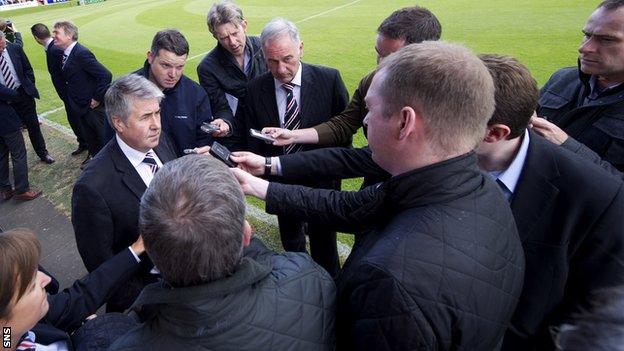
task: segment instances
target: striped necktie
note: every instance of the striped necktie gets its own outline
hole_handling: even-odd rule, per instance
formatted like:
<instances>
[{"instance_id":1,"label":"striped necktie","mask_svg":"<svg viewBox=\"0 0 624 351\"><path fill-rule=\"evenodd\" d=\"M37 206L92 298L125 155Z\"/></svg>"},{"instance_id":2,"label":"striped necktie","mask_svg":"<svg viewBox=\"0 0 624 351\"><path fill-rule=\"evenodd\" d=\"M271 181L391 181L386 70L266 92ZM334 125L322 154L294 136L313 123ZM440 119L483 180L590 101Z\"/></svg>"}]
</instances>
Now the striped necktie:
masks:
<instances>
[{"instance_id":1,"label":"striped necktie","mask_svg":"<svg viewBox=\"0 0 624 351\"><path fill-rule=\"evenodd\" d=\"M16 349L18 351L35 351L36 349L35 339L35 335L33 331L28 331L22 338L19 343L19 344Z\"/></svg>"},{"instance_id":2,"label":"striped necktie","mask_svg":"<svg viewBox=\"0 0 624 351\"><path fill-rule=\"evenodd\" d=\"M62 60L62 67L63 69L67 61L68 55L64 54L63 53Z\"/></svg>"},{"instance_id":3,"label":"striped necktie","mask_svg":"<svg viewBox=\"0 0 624 351\"><path fill-rule=\"evenodd\" d=\"M146 155L142 162L143 163L147 164L150 168L152 175L156 175L155 174L159 169L159 167L154 157L154 155L153 151L149 151Z\"/></svg>"},{"instance_id":4,"label":"striped necktie","mask_svg":"<svg viewBox=\"0 0 624 351\"><path fill-rule=\"evenodd\" d=\"M299 129L300 125L300 121L299 114L300 110L296 99L293 92L294 84L286 83L281 86L286 91L286 107L284 117L284 128L292 130ZM287 154L297 152L303 147L299 144L292 144L285 147L285 153Z\"/></svg>"},{"instance_id":5,"label":"striped necktie","mask_svg":"<svg viewBox=\"0 0 624 351\"><path fill-rule=\"evenodd\" d=\"M3 54L0 54L0 70L5 83L6 88L15 89L16 84L10 69L9 64L5 58Z\"/></svg>"}]
</instances>

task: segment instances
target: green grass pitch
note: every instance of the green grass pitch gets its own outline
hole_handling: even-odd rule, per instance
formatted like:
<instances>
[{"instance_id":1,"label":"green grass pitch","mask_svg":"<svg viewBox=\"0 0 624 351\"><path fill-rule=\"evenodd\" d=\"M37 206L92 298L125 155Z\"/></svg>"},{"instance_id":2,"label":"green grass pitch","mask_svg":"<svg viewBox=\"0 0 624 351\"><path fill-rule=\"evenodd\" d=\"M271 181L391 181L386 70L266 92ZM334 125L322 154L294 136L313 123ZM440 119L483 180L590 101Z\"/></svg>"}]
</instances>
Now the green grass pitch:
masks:
<instances>
[{"instance_id":1,"label":"green grass pitch","mask_svg":"<svg viewBox=\"0 0 624 351\"><path fill-rule=\"evenodd\" d=\"M284 17L298 24L304 44L304 61L338 68L351 94L360 79L375 66L374 45L377 25L395 9L416 4L429 8L439 18L443 28L443 40L464 44L478 53L496 53L512 55L529 67L541 86L557 68L576 65L577 49L582 38L581 29L586 19L599 2L595 0L486 0L482 1L464 0L389 1L375 0L312 0L308 1L262 0L239 0L240 5L249 24L248 34L257 35L270 18ZM41 96L37 112L42 113L62 106L52 87L45 63L43 50L30 35L29 28L33 23L42 22L51 27L54 21L68 19L77 24L80 32L79 41L91 49L100 61L117 77L135 70L142 65L154 34L160 29L171 27L179 29L189 40L191 49L185 72L192 79L197 79L196 67L204 54L213 48L216 42L207 29L205 17L212 0L110 0L82 7L73 3L7 12L0 12L0 16L10 18L24 35L24 47L34 68ZM65 126L69 125L63 109L50 114L46 117ZM343 189L355 189L360 185L356 179L344 182ZM360 132L355 139L356 147L367 144Z\"/></svg>"}]
</instances>

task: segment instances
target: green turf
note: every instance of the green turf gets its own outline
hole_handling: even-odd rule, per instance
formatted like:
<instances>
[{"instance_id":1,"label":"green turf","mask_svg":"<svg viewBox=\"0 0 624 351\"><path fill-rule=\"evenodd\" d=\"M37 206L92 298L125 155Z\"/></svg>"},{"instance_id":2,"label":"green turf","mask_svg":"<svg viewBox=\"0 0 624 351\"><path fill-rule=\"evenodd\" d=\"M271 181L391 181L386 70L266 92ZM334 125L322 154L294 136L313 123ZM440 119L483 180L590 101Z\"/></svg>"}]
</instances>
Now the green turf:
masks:
<instances>
[{"instance_id":1,"label":"green turf","mask_svg":"<svg viewBox=\"0 0 624 351\"><path fill-rule=\"evenodd\" d=\"M206 29L205 16L213 1L201 0L111 0L86 6L58 5L0 13L4 17L10 18L24 34L25 49L35 70L37 82L42 98L38 103L38 111L42 113L62 106L52 87L46 67L43 51L29 33L30 26L39 21L51 26L55 20L70 19L79 26L80 33L79 41L91 49L102 63L110 69L115 77L131 72L142 65L155 32L165 27L175 27L182 31L190 42L191 50L185 73L193 79L197 79L196 67L205 53L214 47L215 41ZM461 43L480 53L499 53L513 55L530 68L541 86L558 67L575 65L582 25L599 1L575 0L489 0L485 1L451 0L424 0L417 3L432 10L443 24L443 40ZM267 21L278 16L290 19L298 25L304 45L304 61L338 68L351 93L361 78L375 66L374 40L376 28L383 19L397 8L414 5L414 1L346 0L316 0L301 2L281 0L238 0L249 24L249 34L258 34ZM68 127L65 114L63 109L46 117ZM343 182L343 189L358 189L359 180ZM355 139L356 147L367 144L360 132ZM350 242L350 237L341 237L345 241Z\"/></svg>"}]
</instances>

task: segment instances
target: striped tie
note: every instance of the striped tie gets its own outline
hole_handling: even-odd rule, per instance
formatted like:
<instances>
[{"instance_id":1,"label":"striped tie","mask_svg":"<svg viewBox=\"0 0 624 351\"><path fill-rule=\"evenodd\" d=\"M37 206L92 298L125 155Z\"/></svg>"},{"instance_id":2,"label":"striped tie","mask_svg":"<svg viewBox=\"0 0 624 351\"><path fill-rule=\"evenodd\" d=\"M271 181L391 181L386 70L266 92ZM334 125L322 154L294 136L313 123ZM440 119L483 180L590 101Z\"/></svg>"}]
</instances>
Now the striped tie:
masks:
<instances>
[{"instance_id":1,"label":"striped tie","mask_svg":"<svg viewBox=\"0 0 624 351\"><path fill-rule=\"evenodd\" d=\"M35 339L35 335L33 331L28 331L22 338L19 343L19 344L16 349L18 351L35 351L36 349Z\"/></svg>"},{"instance_id":2,"label":"striped tie","mask_svg":"<svg viewBox=\"0 0 624 351\"><path fill-rule=\"evenodd\" d=\"M62 60L62 67L63 69L67 61L68 55L64 54L63 53Z\"/></svg>"},{"instance_id":3,"label":"striped tie","mask_svg":"<svg viewBox=\"0 0 624 351\"><path fill-rule=\"evenodd\" d=\"M0 53L0 70L5 83L6 88L15 89L16 84L10 69L9 64L6 60L4 56Z\"/></svg>"},{"instance_id":4,"label":"striped tie","mask_svg":"<svg viewBox=\"0 0 624 351\"><path fill-rule=\"evenodd\" d=\"M281 86L286 91L286 108L284 116L284 128L292 130L299 129L300 123L299 112L300 112L298 104L293 92L294 84L286 83ZM297 152L303 147L299 144L292 144L285 147L285 153L287 154Z\"/></svg>"},{"instance_id":5,"label":"striped tie","mask_svg":"<svg viewBox=\"0 0 624 351\"><path fill-rule=\"evenodd\" d=\"M143 163L147 164L150 168L152 175L156 175L155 174L159 169L159 167L154 157L154 153L151 151L149 151L142 162Z\"/></svg>"}]
</instances>

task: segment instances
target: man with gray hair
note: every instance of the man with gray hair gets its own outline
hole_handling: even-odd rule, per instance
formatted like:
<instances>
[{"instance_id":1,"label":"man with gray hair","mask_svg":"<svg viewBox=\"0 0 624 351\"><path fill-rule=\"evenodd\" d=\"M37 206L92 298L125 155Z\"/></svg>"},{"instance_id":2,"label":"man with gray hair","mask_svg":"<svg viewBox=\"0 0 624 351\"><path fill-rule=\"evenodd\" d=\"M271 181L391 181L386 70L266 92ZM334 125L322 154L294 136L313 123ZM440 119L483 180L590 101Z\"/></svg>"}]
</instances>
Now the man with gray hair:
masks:
<instances>
[{"instance_id":1,"label":"man with gray hair","mask_svg":"<svg viewBox=\"0 0 624 351\"><path fill-rule=\"evenodd\" d=\"M377 350L382 349L413 350L493 350L499 348L520 295L523 281L524 255L510 208L497 185L477 168L474 149L482 138L488 120L494 110L494 87L491 75L479 58L463 47L441 42L425 42L409 45L386 58L375 75L365 98L369 111L364 121L368 128L368 137L373 161L393 176L388 181L355 193L346 193L265 182L239 169L233 170L246 193L266 199L267 210L272 213L288 213L297 218L311 218L322 221L327 225L359 232L352 251L337 280L337 340L339 349Z\"/></svg>"},{"instance_id":2,"label":"man with gray hair","mask_svg":"<svg viewBox=\"0 0 624 351\"><path fill-rule=\"evenodd\" d=\"M278 254L267 249L260 240L252 237L252 230L245 218L245 199L239 185L225 165L210 156L190 155L168 163L156 176L141 200L140 227L147 251L161 273L163 282L146 286L132 308L140 309L146 307L149 312L142 325L122 337L112 346L111 350L177 350L182 349L223 350L334 350L334 336L335 286L331 277L305 253L288 253Z\"/></svg>"},{"instance_id":3,"label":"man with gray hair","mask_svg":"<svg viewBox=\"0 0 624 351\"><path fill-rule=\"evenodd\" d=\"M150 183L156 171L166 162L176 157L175 153L161 132L160 111L160 104L163 94L157 86L141 76L131 74L118 78L107 91L104 99L110 125L115 129L116 135L87 166L75 184L72 197L72 220L79 252L88 271L91 272L108 259L134 242L139 237L138 222L140 198ZM156 279L148 273L149 263L143 262L143 272L127 284L120 287L108 302L107 311L122 311L130 306L144 285Z\"/></svg>"},{"instance_id":4,"label":"man with gray hair","mask_svg":"<svg viewBox=\"0 0 624 351\"><path fill-rule=\"evenodd\" d=\"M266 127L280 127L288 129L307 128L323 122L344 110L348 100L348 94L339 72L332 68L302 63L303 46L298 29L293 23L284 19L278 18L268 23L264 28L261 35L261 46L269 72L257 77L249 83L245 100L244 127L238 129L238 134L247 140L239 148L246 149L264 156L274 156L293 153L319 147L315 145L292 145L281 147L271 145L248 136L249 128L259 129ZM280 234L283 246L286 251L306 251L305 233L309 235L311 256L335 277L339 268L339 264L336 246L336 233L326 229L322 223L311 222L305 223L291 219L285 216L278 216ZM339 189L340 181L328 181L326 182L314 182L306 185L324 188Z\"/></svg>"}]
</instances>

